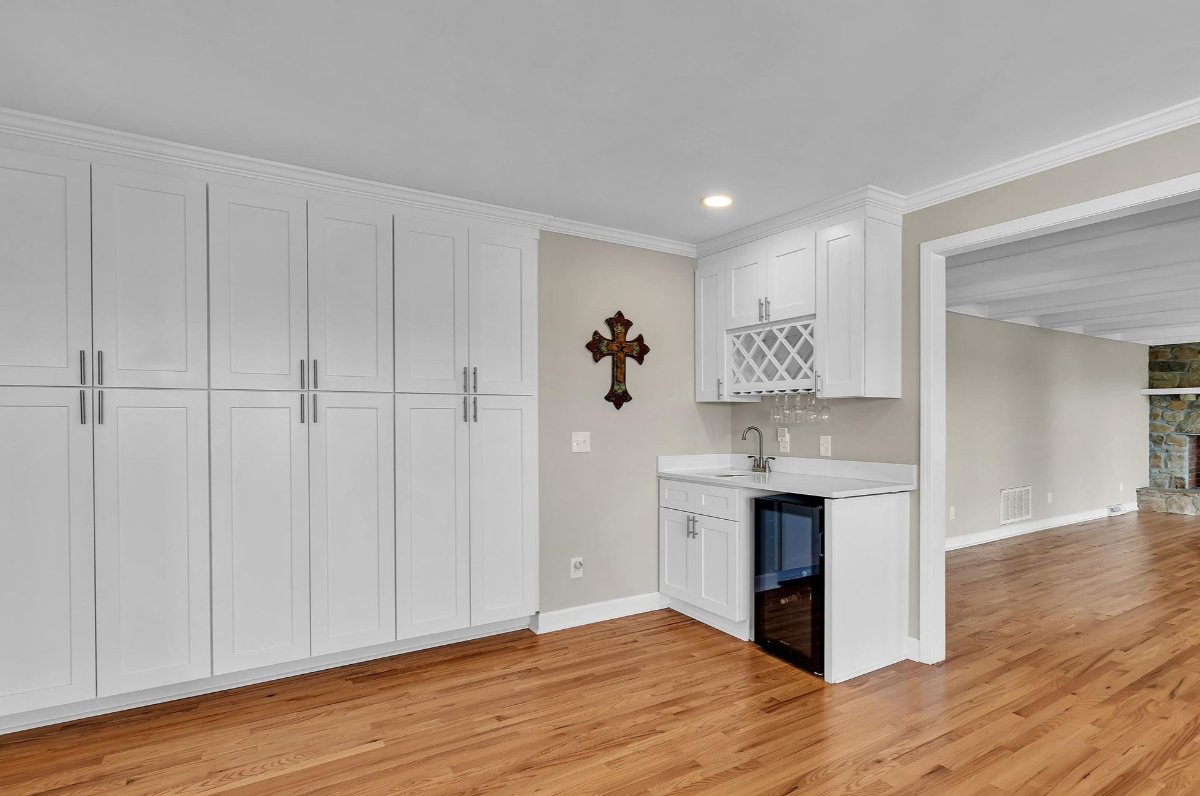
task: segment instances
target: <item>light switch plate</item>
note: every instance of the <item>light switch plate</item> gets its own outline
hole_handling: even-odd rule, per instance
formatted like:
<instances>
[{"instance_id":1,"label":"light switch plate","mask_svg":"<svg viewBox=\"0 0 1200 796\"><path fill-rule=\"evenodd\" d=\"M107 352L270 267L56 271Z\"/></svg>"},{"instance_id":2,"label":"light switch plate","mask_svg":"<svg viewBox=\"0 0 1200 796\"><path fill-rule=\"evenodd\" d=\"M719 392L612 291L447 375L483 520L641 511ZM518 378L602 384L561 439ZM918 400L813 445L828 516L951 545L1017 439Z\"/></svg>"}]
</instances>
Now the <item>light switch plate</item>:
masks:
<instances>
[{"instance_id":1,"label":"light switch plate","mask_svg":"<svg viewBox=\"0 0 1200 796\"><path fill-rule=\"evenodd\" d=\"M778 430L777 436L779 448L779 452L784 453L790 453L790 433L788 428L784 427L780 427Z\"/></svg>"},{"instance_id":2,"label":"light switch plate","mask_svg":"<svg viewBox=\"0 0 1200 796\"><path fill-rule=\"evenodd\" d=\"M832 457L832 436L820 436L820 456L825 457Z\"/></svg>"},{"instance_id":3,"label":"light switch plate","mask_svg":"<svg viewBox=\"0 0 1200 796\"><path fill-rule=\"evenodd\" d=\"M590 452L590 432L583 431L581 432L572 432L571 443L571 449L573 453L583 453Z\"/></svg>"}]
</instances>

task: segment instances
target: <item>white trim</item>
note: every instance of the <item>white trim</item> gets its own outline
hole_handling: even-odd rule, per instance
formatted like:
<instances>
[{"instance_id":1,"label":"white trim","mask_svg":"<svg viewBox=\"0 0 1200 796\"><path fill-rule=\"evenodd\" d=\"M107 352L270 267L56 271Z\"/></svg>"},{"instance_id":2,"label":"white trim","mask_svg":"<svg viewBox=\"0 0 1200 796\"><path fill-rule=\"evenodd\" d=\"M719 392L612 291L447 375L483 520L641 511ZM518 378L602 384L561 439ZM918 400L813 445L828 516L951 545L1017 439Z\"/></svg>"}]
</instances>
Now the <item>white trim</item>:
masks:
<instances>
[{"instance_id":1,"label":"white trim","mask_svg":"<svg viewBox=\"0 0 1200 796\"><path fill-rule=\"evenodd\" d=\"M191 681L125 694L95 699L0 717L0 735L8 733L206 694L219 692L305 674L529 628L531 616L349 651L314 657L286 663Z\"/></svg>"},{"instance_id":2,"label":"white trim","mask_svg":"<svg viewBox=\"0 0 1200 796\"><path fill-rule=\"evenodd\" d=\"M668 607L672 610L744 641L750 641L752 637L752 629L750 619L738 622L726 618L673 597L668 597Z\"/></svg>"},{"instance_id":3,"label":"white trim","mask_svg":"<svg viewBox=\"0 0 1200 796\"><path fill-rule=\"evenodd\" d=\"M945 659L946 387L946 315L945 266L947 257L1018 240L1022 240L1147 211L1200 198L1200 174L1194 174L921 244L920 304L921 336L920 527L919 531L920 661L931 664Z\"/></svg>"},{"instance_id":4,"label":"white trim","mask_svg":"<svg viewBox=\"0 0 1200 796\"><path fill-rule=\"evenodd\" d=\"M913 636L908 636L905 640L905 648L907 659L920 662L920 643L919 639Z\"/></svg>"},{"instance_id":5,"label":"white trim","mask_svg":"<svg viewBox=\"0 0 1200 796\"><path fill-rule=\"evenodd\" d=\"M329 191L421 209L452 213L467 218L556 232L696 258L697 247L693 244L471 200L262 159L218 151L0 107L0 133L132 157L279 183L302 188Z\"/></svg>"},{"instance_id":6,"label":"white trim","mask_svg":"<svg viewBox=\"0 0 1200 796\"><path fill-rule=\"evenodd\" d=\"M905 198L905 212L910 212L951 200L1060 166L1200 122L1200 97L1042 150L911 194Z\"/></svg>"},{"instance_id":7,"label":"white trim","mask_svg":"<svg viewBox=\"0 0 1200 796\"><path fill-rule=\"evenodd\" d=\"M667 608L667 596L657 592L653 592L547 612L543 612L534 616L530 626L534 633L542 634Z\"/></svg>"},{"instance_id":8,"label":"white trim","mask_svg":"<svg viewBox=\"0 0 1200 796\"><path fill-rule=\"evenodd\" d=\"M944 550L951 551L1065 526L1092 521L1109 517L1108 507L1086 511L1012 524L990 530L957 536L946 537ZM1137 502L1120 504L1126 512L1138 511Z\"/></svg>"},{"instance_id":9,"label":"white trim","mask_svg":"<svg viewBox=\"0 0 1200 796\"><path fill-rule=\"evenodd\" d=\"M1176 388L1148 389L1144 389L1140 390L1140 394L1147 396L1154 396L1159 395L1163 396L1176 395L1184 396L1185 395L1200 395L1200 388L1195 387L1191 388L1184 388L1174 387Z\"/></svg>"}]
</instances>

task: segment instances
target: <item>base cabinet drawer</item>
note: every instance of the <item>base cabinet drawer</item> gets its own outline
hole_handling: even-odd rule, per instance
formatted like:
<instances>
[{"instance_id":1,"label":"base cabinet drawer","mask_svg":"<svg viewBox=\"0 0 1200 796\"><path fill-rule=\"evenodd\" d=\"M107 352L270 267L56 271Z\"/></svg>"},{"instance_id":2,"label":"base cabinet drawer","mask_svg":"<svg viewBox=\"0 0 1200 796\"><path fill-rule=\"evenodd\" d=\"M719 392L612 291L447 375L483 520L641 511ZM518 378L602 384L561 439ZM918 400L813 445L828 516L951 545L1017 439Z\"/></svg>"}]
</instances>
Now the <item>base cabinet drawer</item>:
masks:
<instances>
[{"instance_id":1,"label":"base cabinet drawer","mask_svg":"<svg viewBox=\"0 0 1200 796\"><path fill-rule=\"evenodd\" d=\"M735 488L730 488L665 479L659 479L660 507L698 514L721 519L738 520L739 490Z\"/></svg>"}]
</instances>

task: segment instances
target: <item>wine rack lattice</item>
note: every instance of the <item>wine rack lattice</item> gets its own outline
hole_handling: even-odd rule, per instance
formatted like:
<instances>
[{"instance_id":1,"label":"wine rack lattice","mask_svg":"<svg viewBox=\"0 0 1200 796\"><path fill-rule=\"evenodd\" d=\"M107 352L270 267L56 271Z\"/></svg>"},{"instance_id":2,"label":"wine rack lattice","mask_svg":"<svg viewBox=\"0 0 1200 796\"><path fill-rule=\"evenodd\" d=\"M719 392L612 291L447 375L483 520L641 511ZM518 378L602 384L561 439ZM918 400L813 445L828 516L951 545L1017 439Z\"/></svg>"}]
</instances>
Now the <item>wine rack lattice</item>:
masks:
<instances>
[{"instance_id":1,"label":"wine rack lattice","mask_svg":"<svg viewBox=\"0 0 1200 796\"><path fill-rule=\"evenodd\" d=\"M812 318L767 327L728 333L727 343L730 347L730 393L736 395L751 395L806 391L812 389L814 384L814 322Z\"/></svg>"}]
</instances>

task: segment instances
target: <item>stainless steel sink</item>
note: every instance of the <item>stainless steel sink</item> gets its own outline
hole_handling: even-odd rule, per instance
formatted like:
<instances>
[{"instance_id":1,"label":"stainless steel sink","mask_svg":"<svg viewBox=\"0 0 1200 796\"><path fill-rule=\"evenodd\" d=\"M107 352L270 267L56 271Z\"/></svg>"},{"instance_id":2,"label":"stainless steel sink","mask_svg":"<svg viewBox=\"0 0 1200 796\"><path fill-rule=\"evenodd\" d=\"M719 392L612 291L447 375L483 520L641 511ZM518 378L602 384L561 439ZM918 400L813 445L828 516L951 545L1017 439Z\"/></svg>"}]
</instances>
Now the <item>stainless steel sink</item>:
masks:
<instances>
[{"instance_id":1,"label":"stainless steel sink","mask_svg":"<svg viewBox=\"0 0 1200 796\"><path fill-rule=\"evenodd\" d=\"M747 477L753 474L750 473L724 473L720 474L714 474L710 477L723 478L734 478Z\"/></svg>"}]
</instances>

